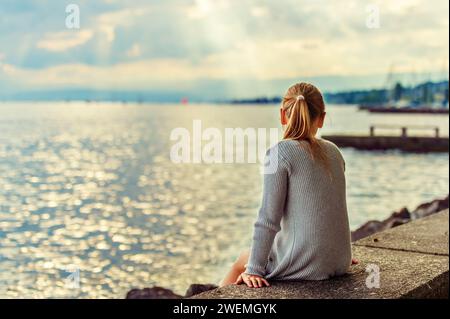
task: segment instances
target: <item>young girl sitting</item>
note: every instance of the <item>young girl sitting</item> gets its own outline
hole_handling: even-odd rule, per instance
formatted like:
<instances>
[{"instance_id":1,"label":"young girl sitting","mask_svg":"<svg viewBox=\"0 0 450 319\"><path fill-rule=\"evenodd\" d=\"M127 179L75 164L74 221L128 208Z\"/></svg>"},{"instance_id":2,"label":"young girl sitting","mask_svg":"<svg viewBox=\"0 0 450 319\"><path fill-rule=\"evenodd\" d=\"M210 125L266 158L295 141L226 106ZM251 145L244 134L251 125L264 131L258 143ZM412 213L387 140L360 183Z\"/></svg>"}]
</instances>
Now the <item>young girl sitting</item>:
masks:
<instances>
[{"instance_id":1,"label":"young girl sitting","mask_svg":"<svg viewBox=\"0 0 450 319\"><path fill-rule=\"evenodd\" d=\"M313 85L306 83L299 83L289 88L283 99L280 111L282 125L285 126L284 139L268 151L266 161L276 164L276 169L265 172L264 181L263 200L254 229L253 243L250 252L242 253L220 285L239 284L245 283L248 287L259 288L269 285L268 280L322 280L345 274L352 262L350 233L346 202L345 162L337 146L328 141L316 138L318 129L323 127L325 116L325 106L321 92Z\"/></svg>"}]
</instances>

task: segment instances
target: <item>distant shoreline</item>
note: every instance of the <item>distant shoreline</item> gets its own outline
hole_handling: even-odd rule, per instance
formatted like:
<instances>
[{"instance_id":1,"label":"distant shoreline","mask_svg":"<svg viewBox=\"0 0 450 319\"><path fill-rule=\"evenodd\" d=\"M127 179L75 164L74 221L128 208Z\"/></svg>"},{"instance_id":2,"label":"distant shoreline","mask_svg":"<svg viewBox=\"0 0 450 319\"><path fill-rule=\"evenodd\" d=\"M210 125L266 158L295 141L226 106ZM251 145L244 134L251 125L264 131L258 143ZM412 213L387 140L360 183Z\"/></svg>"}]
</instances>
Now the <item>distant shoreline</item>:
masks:
<instances>
[{"instance_id":1,"label":"distant shoreline","mask_svg":"<svg viewBox=\"0 0 450 319\"><path fill-rule=\"evenodd\" d=\"M62 89L60 90L38 91L27 91L11 93L3 93L0 97L0 102L51 102L64 101L69 102L73 101L98 102L146 103L181 103L186 104L191 103L228 104L233 104L237 105L244 104L279 104L282 100L281 96L260 96L244 98L229 98L225 97L219 98L209 97L205 97L189 92L165 92L149 91L103 90L81 89ZM324 92L324 98L327 103L334 104L347 104L351 105L366 104L375 104L386 103L391 100L400 100L404 98L415 100L415 102L432 103L436 101L448 102L448 88L449 82L446 80L434 82L429 81L410 87L402 86L399 82L394 89L389 88L357 90L350 90L335 92Z\"/></svg>"}]
</instances>

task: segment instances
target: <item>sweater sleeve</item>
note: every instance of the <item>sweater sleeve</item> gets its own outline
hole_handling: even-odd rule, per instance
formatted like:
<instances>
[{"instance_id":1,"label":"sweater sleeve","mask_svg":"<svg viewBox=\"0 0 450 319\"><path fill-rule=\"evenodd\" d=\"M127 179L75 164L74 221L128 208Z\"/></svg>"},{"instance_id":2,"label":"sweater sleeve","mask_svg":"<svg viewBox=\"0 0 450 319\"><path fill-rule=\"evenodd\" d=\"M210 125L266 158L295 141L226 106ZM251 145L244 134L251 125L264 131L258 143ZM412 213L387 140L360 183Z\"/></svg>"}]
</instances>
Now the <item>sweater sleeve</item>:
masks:
<instances>
[{"instance_id":1,"label":"sweater sleeve","mask_svg":"<svg viewBox=\"0 0 450 319\"><path fill-rule=\"evenodd\" d=\"M284 211L287 194L289 170L289 164L275 151L270 150L266 156L266 164L268 159L273 164L276 160L276 168L272 171L266 171L264 175L263 197L257 220L254 226L254 230L253 241L248 264L245 273L255 275L266 276L266 267L275 236L280 230L280 224Z\"/></svg>"}]
</instances>

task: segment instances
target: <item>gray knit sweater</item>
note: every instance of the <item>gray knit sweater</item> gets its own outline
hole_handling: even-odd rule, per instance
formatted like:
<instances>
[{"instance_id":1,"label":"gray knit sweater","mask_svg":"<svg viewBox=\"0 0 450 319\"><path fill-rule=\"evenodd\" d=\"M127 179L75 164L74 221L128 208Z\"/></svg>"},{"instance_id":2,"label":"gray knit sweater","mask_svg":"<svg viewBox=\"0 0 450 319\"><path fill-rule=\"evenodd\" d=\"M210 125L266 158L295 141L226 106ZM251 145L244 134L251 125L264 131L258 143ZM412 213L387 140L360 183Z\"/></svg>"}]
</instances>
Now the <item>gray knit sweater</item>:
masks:
<instances>
[{"instance_id":1,"label":"gray knit sweater","mask_svg":"<svg viewBox=\"0 0 450 319\"><path fill-rule=\"evenodd\" d=\"M269 150L265 160L277 164L277 169L264 175L264 187L262 203L255 226L252 247L246 273L263 276L268 279L281 280L322 280L347 273L351 262L351 242L346 203L345 162L337 146L328 141L319 140L328 158L329 168L313 160L306 141L283 140Z\"/></svg>"}]
</instances>

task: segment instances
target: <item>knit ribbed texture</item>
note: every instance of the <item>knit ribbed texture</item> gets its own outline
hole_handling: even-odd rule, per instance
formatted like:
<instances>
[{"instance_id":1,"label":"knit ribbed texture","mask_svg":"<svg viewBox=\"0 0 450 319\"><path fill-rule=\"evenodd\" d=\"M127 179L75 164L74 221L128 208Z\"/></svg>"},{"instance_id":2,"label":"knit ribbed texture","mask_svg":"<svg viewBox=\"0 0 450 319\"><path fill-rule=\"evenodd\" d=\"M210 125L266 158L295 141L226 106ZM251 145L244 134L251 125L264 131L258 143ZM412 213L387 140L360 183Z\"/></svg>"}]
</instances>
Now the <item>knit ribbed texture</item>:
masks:
<instances>
[{"instance_id":1,"label":"knit ribbed texture","mask_svg":"<svg viewBox=\"0 0 450 319\"><path fill-rule=\"evenodd\" d=\"M272 174L264 174L264 186L262 203L255 226L252 247L246 273L263 276L268 279L281 280L322 280L347 273L351 262L351 242L346 203L345 162L339 150L333 143L323 140L319 141L328 158L328 168L313 159L309 150L308 142L302 141L285 140L280 142L269 150L266 156L266 160L277 163L277 168Z\"/></svg>"}]
</instances>

